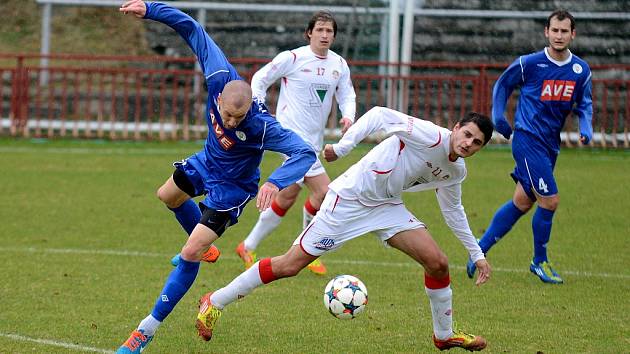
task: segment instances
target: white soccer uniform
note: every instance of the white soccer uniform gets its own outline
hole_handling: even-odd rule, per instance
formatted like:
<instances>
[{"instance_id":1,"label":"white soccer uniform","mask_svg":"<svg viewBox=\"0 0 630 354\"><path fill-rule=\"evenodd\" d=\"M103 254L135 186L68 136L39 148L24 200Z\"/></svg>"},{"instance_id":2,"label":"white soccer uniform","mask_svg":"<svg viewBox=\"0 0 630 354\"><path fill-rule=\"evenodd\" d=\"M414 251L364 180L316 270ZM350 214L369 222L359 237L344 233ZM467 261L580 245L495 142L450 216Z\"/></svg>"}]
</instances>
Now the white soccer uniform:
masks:
<instances>
[{"instance_id":1,"label":"white soccer uniform","mask_svg":"<svg viewBox=\"0 0 630 354\"><path fill-rule=\"evenodd\" d=\"M254 96L265 100L267 88L281 77L281 83L276 112L276 118L282 126L295 132L317 152L321 151L323 145L324 131L332 106L334 94L344 117L354 121L356 110L356 95L351 81L349 68L345 60L337 54L329 50L327 56L321 57L312 52L311 48L307 45L293 50L281 52L271 61L253 75L251 84ZM318 158L306 176L314 176L326 172Z\"/></svg>"},{"instance_id":2,"label":"white soccer uniform","mask_svg":"<svg viewBox=\"0 0 630 354\"><path fill-rule=\"evenodd\" d=\"M381 130L390 136L375 147L365 156L329 185L329 191L318 213L311 223L295 241L309 254L318 255L339 247L346 241L370 232L375 232L383 242L399 232L425 226L404 207L401 194L407 192L435 190L442 214L447 224L465 247L474 262L485 258L472 233L461 200L461 184L467 174L463 157L451 162L449 158L449 146L451 131L424 120L418 119L387 108L375 107L359 119L333 148L337 156L341 157L347 154L368 135Z\"/></svg>"}]
</instances>

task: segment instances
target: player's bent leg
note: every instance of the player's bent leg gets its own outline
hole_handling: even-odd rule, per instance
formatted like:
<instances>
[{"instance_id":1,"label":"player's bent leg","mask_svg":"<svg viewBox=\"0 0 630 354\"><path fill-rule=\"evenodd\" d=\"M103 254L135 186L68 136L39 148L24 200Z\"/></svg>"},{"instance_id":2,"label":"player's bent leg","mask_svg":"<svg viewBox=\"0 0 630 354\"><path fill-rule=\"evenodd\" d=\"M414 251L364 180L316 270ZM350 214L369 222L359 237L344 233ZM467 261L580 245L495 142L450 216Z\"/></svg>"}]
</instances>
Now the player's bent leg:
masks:
<instances>
[{"instance_id":1,"label":"player's bent leg","mask_svg":"<svg viewBox=\"0 0 630 354\"><path fill-rule=\"evenodd\" d=\"M286 254L273 258L265 258L256 263L250 268L238 276L224 287L213 292L207 293L200 299L199 306L199 312L197 316L196 323L199 335L205 340L211 340L217 321L221 314L224 307L237 300L245 297L258 287L284 277L288 277L298 274L300 270L313 260L314 256L309 255L305 253L297 246L292 246Z\"/></svg>"}]
</instances>

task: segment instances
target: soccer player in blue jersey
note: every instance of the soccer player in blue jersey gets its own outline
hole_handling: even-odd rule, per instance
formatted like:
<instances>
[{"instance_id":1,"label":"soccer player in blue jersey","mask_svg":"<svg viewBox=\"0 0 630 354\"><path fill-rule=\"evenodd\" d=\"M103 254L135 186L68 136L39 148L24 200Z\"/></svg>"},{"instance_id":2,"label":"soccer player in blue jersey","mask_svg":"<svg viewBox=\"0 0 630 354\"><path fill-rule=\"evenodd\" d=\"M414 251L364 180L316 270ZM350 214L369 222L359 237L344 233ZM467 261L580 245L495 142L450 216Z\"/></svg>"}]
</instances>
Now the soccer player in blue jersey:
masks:
<instances>
[{"instance_id":1,"label":"soccer player in blue jersey","mask_svg":"<svg viewBox=\"0 0 630 354\"><path fill-rule=\"evenodd\" d=\"M560 132L568 115L572 112L579 117L580 142L587 145L592 137L591 71L587 63L569 51L569 45L576 35L574 17L567 10L556 10L547 18L544 33L550 44L541 51L519 57L503 73L494 86L492 115L496 130L508 140L512 134L512 128L504 116L507 100L516 86L520 87L520 94L515 116L512 152L516 166L511 175L516 184L513 197L497 210L488 228L479 243L483 252L487 253L534 204L538 204L532 222L534 245L534 256L529 269L545 283L560 284L564 281L552 268L547 256L547 247L550 237L554 213L559 204L559 193L553 173L559 150ZM467 266L467 275L472 278L477 267L469 260Z\"/></svg>"},{"instance_id":2,"label":"soccer player in blue jersey","mask_svg":"<svg viewBox=\"0 0 630 354\"><path fill-rule=\"evenodd\" d=\"M119 349L117 353L140 353L151 341L157 329L194 282L204 253L229 226L235 224L247 202L257 195L256 206L261 211L267 209L279 191L301 179L316 159L315 153L297 134L281 127L269 113L261 101L252 99L252 88L244 81L200 24L183 12L164 4L132 0L124 3L118 11L132 14L140 18L151 19L168 25L184 38L197 57L205 78L208 91L206 118L210 130L203 149L180 163L175 164L176 170L158 192L159 197L173 210L187 204L193 205L192 197L204 195L197 216L193 207L189 214L181 213L177 218L185 229L190 229L190 235L181 252L177 267L171 272L151 312L137 327ZM259 167L264 150L280 152L288 156L284 164L272 173L267 182L257 191L260 174Z\"/></svg>"}]
</instances>

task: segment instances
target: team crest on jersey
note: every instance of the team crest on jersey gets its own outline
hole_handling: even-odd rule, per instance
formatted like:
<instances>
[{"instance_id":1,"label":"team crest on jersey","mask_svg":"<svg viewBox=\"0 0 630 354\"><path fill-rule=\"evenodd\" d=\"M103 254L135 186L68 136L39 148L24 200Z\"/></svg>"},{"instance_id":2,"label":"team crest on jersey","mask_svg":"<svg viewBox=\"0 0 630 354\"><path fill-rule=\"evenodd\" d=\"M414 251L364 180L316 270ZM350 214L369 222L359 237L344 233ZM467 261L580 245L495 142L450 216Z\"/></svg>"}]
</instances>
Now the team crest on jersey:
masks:
<instances>
[{"instance_id":1,"label":"team crest on jersey","mask_svg":"<svg viewBox=\"0 0 630 354\"><path fill-rule=\"evenodd\" d=\"M246 139L246 134L244 132L240 131L236 131L235 133L238 139L242 141L245 141Z\"/></svg>"},{"instance_id":2,"label":"team crest on jersey","mask_svg":"<svg viewBox=\"0 0 630 354\"><path fill-rule=\"evenodd\" d=\"M573 71L577 74L581 74L583 70L582 66L580 64L576 63L572 66Z\"/></svg>"},{"instance_id":3,"label":"team crest on jersey","mask_svg":"<svg viewBox=\"0 0 630 354\"><path fill-rule=\"evenodd\" d=\"M340 72L336 70L333 70L332 75L335 80L339 79L340 76Z\"/></svg>"},{"instance_id":4,"label":"team crest on jersey","mask_svg":"<svg viewBox=\"0 0 630 354\"><path fill-rule=\"evenodd\" d=\"M541 101L570 101L572 97L575 87L576 82L568 80L544 80L540 96Z\"/></svg>"}]
</instances>

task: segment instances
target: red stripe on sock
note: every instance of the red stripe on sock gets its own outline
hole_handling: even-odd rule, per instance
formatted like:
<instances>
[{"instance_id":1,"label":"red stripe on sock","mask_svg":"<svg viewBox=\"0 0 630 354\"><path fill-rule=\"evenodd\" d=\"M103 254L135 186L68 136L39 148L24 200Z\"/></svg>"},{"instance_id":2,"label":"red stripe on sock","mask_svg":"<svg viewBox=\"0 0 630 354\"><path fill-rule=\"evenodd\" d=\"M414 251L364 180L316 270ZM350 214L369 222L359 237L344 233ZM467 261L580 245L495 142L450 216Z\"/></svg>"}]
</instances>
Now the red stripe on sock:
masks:
<instances>
[{"instance_id":1,"label":"red stripe on sock","mask_svg":"<svg viewBox=\"0 0 630 354\"><path fill-rule=\"evenodd\" d=\"M259 274L262 282L265 284L269 283L277 279L274 275L272 271L271 264L271 258L266 258L259 261Z\"/></svg>"},{"instance_id":2,"label":"red stripe on sock","mask_svg":"<svg viewBox=\"0 0 630 354\"><path fill-rule=\"evenodd\" d=\"M311 200L307 198L306 203L305 201L304 207L308 213L314 216L318 211L319 209L314 208L311 203L310 201Z\"/></svg>"},{"instance_id":3,"label":"red stripe on sock","mask_svg":"<svg viewBox=\"0 0 630 354\"><path fill-rule=\"evenodd\" d=\"M450 284L450 274L445 277L440 279L434 278L430 276L425 273L424 278L425 276L425 286L430 289L440 289L448 287Z\"/></svg>"},{"instance_id":4,"label":"red stripe on sock","mask_svg":"<svg viewBox=\"0 0 630 354\"><path fill-rule=\"evenodd\" d=\"M279 206L276 202L275 199L273 202L272 200L271 208L278 216L283 217L286 213L288 210L289 209L284 209Z\"/></svg>"}]
</instances>

